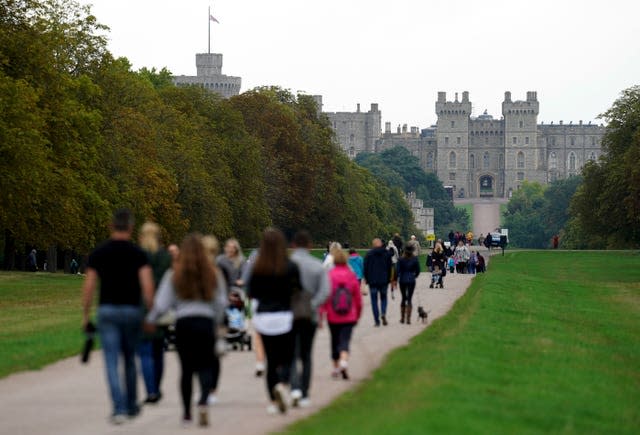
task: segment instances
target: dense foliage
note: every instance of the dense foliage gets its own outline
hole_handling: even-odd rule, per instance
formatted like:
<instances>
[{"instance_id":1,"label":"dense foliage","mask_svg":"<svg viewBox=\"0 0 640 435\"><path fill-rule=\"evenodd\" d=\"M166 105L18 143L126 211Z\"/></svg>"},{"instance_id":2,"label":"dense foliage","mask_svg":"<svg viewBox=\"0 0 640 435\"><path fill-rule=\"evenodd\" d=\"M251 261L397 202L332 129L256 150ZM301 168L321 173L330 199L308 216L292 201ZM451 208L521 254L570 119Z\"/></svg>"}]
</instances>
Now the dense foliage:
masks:
<instances>
[{"instance_id":1,"label":"dense foliage","mask_svg":"<svg viewBox=\"0 0 640 435\"><path fill-rule=\"evenodd\" d=\"M582 181L581 177L572 177L565 180L558 180L546 186L536 183L523 182L522 186L514 193L504 213L504 226L509 229L509 242L513 247L546 248L551 245L551 238L555 235L559 235L569 219L569 204L574 193Z\"/></svg>"},{"instance_id":2,"label":"dense foliage","mask_svg":"<svg viewBox=\"0 0 640 435\"><path fill-rule=\"evenodd\" d=\"M566 232L567 240L573 248L624 248L640 246L640 160L640 86L635 86L622 92L621 96L602 117L607 123L607 130L602 143L605 152L598 161L587 163L583 169L584 182L577 191L571 203L571 220Z\"/></svg>"},{"instance_id":3,"label":"dense foliage","mask_svg":"<svg viewBox=\"0 0 640 435\"><path fill-rule=\"evenodd\" d=\"M438 236L443 238L451 229L463 231L470 229L469 216L465 210L455 208L449 195L444 188L442 183L434 173L427 173L421 168L419 160L403 147L399 146L377 153L360 153L355 160L358 164L368 169L377 177L387 184L398 188L405 192L415 192L417 198L422 199L425 207L434 207L435 232Z\"/></svg>"},{"instance_id":4,"label":"dense foliage","mask_svg":"<svg viewBox=\"0 0 640 435\"><path fill-rule=\"evenodd\" d=\"M373 236L413 230L411 212L398 190L388 187L365 170L349 161L337 146L328 121L319 115L313 99L276 88L260 88L227 100L198 87L176 88L171 82L171 73L165 69L133 71L127 59L113 57L106 48L105 29L89 11L71 0L7 0L0 3L0 205L0 230L3 234L5 265L12 266L14 254L32 246L86 252L107 235L107 225L112 209L125 206L133 209L138 222L153 220L162 225L167 241L177 241L188 231L210 232L223 239L235 235L244 245L255 245L264 226L275 225L289 231L303 227L310 230L318 243L337 239L364 246Z\"/></svg>"}]
</instances>

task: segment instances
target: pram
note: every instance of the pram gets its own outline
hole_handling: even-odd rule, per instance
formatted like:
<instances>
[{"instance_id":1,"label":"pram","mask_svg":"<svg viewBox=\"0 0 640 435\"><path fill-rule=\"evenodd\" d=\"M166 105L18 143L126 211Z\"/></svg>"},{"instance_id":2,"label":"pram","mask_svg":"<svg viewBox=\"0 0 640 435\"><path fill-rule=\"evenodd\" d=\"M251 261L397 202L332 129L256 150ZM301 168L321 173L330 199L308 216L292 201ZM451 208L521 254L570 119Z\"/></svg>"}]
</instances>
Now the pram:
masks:
<instances>
[{"instance_id":1,"label":"pram","mask_svg":"<svg viewBox=\"0 0 640 435\"><path fill-rule=\"evenodd\" d=\"M245 306L242 295L242 291L238 289L232 289L229 293L229 305L225 311L225 323L227 330L225 337L226 343L230 349L244 351L245 345L250 352L252 349L252 339L246 328L245 315Z\"/></svg>"}]
</instances>

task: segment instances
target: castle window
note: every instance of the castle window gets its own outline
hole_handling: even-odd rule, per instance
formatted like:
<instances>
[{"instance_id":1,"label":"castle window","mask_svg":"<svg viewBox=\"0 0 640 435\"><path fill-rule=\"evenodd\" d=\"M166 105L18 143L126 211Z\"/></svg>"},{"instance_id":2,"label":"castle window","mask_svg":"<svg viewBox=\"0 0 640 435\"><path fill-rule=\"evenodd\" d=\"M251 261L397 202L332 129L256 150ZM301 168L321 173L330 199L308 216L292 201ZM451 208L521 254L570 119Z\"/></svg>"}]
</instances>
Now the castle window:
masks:
<instances>
[{"instance_id":1,"label":"castle window","mask_svg":"<svg viewBox=\"0 0 640 435\"><path fill-rule=\"evenodd\" d=\"M519 128L523 128L523 121L519 121Z\"/></svg>"},{"instance_id":2,"label":"castle window","mask_svg":"<svg viewBox=\"0 0 640 435\"><path fill-rule=\"evenodd\" d=\"M453 151L451 151L449 155L449 167L452 168L456 168L456 153Z\"/></svg>"},{"instance_id":3,"label":"castle window","mask_svg":"<svg viewBox=\"0 0 640 435\"><path fill-rule=\"evenodd\" d=\"M572 136L570 139L570 143L572 147L573 146L575 145L575 137Z\"/></svg>"},{"instance_id":4,"label":"castle window","mask_svg":"<svg viewBox=\"0 0 640 435\"><path fill-rule=\"evenodd\" d=\"M557 156L555 152L551 152L549 155L549 169L557 169Z\"/></svg>"},{"instance_id":5,"label":"castle window","mask_svg":"<svg viewBox=\"0 0 640 435\"><path fill-rule=\"evenodd\" d=\"M556 145L556 139L553 135L551 138L551 145L554 146Z\"/></svg>"},{"instance_id":6,"label":"castle window","mask_svg":"<svg viewBox=\"0 0 640 435\"><path fill-rule=\"evenodd\" d=\"M589 156L589 160L594 161L596 160L596 156L595 152L591 152Z\"/></svg>"},{"instance_id":7,"label":"castle window","mask_svg":"<svg viewBox=\"0 0 640 435\"><path fill-rule=\"evenodd\" d=\"M529 144L529 137L525 137L525 144Z\"/></svg>"},{"instance_id":8,"label":"castle window","mask_svg":"<svg viewBox=\"0 0 640 435\"><path fill-rule=\"evenodd\" d=\"M449 141L449 138L447 137L443 138L445 139L445 145L448 145Z\"/></svg>"},{"instance_id":9,"label":"castle window","mask_svg":"<svg viewBox=\"0 0 640 435\"><path fill-rule=\"evenodd\" d=\"M523 152L519 152L517 155L517 168L519 169L523 169L525 166L525 157Z\"/></svg>"},{"instance_id":10,"label":"castle window","mask_svg":"<svg viewBox=\"0 0 640 435\"><path fill-rule=\"evenodd\" d=\"M519 181L523 181L524 179L524 172L517 172L517 180Z\"/></svg>"},{"instance_id":11,"label":"castle window","mask_svg":"<svg viewBox=\"0 0 640 435\"><path fill-rule=\"evenodd\" d=\"M456 176L455 172L450 172L449 175L449 181L455 181L456 177Z\"/></svg>"},{"instance_id":12,"label":"castle window","mask_svg":"<svg viewBox=\"0 0 640 435\"><path fill-rule=\"evenodd\" d=\"M591 141L592 146L595 146L596 144L596 139L597 138L593 137L592 136Z\"/></svg>"},{"instance_id":13,"label":"castle window","mask_svg":"<svg viewBox=\"0 0 640 435\"><path fill-rule=\"evenodd\" d=\"M460 145L461 143L461 137L457 137L456 141L457 145Z\"/></svg>"},{"instance_id":14,"label":"castle window","mask_svg":"<svg viewBox=\"0 0 640 435\"><path fill-rule=\"evenodd\" d=\"M451 128L454 128L455 126L455 121L451 121Z\"/></svg>"},{"instance_id":15,"label":"castle window","mask_svg":"<svg viewBox=\"0 0 640 435\"><path fill-rule=\"evenodd\" d=\"M504 154L501 153L499 156L499 168L502 169L504 168Z\"/></svg>"},{"instance_id":16,"label":"castle window","mask_svg":"<svg viewBox=\"0 0 640 435\"><path fill-rule=\"evenodd\" d=\"M576 169L576 155L574 152L570 152L569 154L568 163L568 169L571 171L575 171Z\"/></svg>"},{"instance_id":17,"label":"castle window","mask_svg":"<svg viewBox=\"0 0 640 435\"><path fill-rule=\"evenodd\" d=\"M488 144L488 138L485 137L485 144Z\"/></svg>"},{"instance_id":18,"label":"castle window","mask_svg":"<svg viewBox=\"0 0 640 435\"><path fill-rule=\"evenodd\" d=\"M354 138L355 138L354 134L350 134L350 142L354 142Z\"/></svg>"},{"instance_id":19,"label":"castle window","mask_svg":"<svg viewBox=\"0 0 640 435\"><path fill-rule=\"evenodd\" d=\"M433 152L429 152L427 156L427 159L426 164L427 168L432 169L433 167L433 163L434 157Z\"/></svg>"},{"instance_id":20,"label":"castle window","mask_svg":"<svg viewBox=\"0 0 640 435\"><path fill-rule=\"evenodd\" d=\"M469 159L469 168L471 169L475 169L475 156L474 154L470 154Z\"/></svg>"},{"instance_id":21,"label":"castle window","mask_svg":"<svg viewBox=\"0 0 640 435\"><path fill-rule=\"evenodd\" d=\"M513 137L512 140L513 144L517 144L517 137Z\"/></svg>"},{"instance_id":22,"label":"castle window","mask_svg":"<svg viewBox=\"0 0 640 435\"><path fill-rule=\"evenodd\" d=\"M489 169L490 165L490 156L489 152L485 152L483 156L483 168L485 169Z\"/></svg>"}]
</instances>

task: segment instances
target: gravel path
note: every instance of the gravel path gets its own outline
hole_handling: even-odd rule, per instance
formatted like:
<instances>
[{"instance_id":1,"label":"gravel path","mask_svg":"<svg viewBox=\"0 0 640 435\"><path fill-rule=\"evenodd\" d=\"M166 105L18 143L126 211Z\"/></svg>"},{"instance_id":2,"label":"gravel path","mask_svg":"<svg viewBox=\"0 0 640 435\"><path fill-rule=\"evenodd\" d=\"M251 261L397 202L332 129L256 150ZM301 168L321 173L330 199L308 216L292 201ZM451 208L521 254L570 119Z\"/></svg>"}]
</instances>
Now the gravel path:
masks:
<instances>
[{"instance_id":1,"label":"gravel path","mask_svg":"<svg viewBox=\"0 0 640 435\"><path fill-rule=\"evenodd\" d=\"M248 352L232 352L224 357L218 395L219 403L210 408L210 430L218 434L261 434L281 429L291 422L313 413L330 402L341 393L366 380L390 350L408 343L411 338L428 326L415 320L415 307L422 305L430 311L428 324L445 314L465 291L471 281L472 275L447 274L444 289L428 289L430 276L424 272L419 278L414 298L414 312L412 325L399 324L399 293L394 300L389 299L388 315L389 327L374 328L368 295L362 318L355 330L352 342L350 368L351 381L338 381L330 379L329 335L326 327L316 334L313 359L314 369L311 392L312 407L292 410L286 415L266 415L267 400L264 379L253 376L254 362L253 354ZM41 370L16 374L0 381L0 433L16 435L23 434L152 434L156 435L175 434L180 428L181 409L178 390L178 369L177 354L168 352L165 358L166 369L163 384L164 399L158 404L144 407L140 417L121 426L111 426L107 420L110 407L100 351L93 353L89 365L81 365L77 357L65 359ZM202 431L197 426L180 432ZM144 388L140 382L139 395L144 399Z\"/></svg>"}]
</instances>

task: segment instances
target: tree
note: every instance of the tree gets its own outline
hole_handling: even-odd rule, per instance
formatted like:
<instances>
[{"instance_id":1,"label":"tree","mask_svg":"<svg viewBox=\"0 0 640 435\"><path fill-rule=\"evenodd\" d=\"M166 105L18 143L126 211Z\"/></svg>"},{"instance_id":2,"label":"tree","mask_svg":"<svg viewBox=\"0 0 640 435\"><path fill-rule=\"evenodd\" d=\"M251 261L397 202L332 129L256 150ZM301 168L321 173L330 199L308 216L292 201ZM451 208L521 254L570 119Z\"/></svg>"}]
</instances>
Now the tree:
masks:
<instances>
[{"instance_id":1,"label":"tree","mask_svg":"<svg viewBox=\"0 0 640 435\"><path fill-rule=\"evenodd\" d=\"M640 159L640 86L635 86L623 91L621 96L608 111L600 116L607 122L607 129L602 142L604 153L598 161L586 163L582 173L584 182L577 191L571 203L571 231L569 235L574 244L594 248L627 248L640 246L640 168L637 163Z\"/></svg>"}]
</instances>

